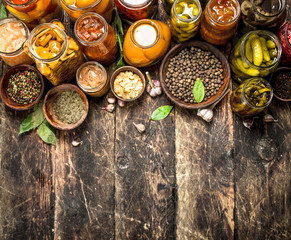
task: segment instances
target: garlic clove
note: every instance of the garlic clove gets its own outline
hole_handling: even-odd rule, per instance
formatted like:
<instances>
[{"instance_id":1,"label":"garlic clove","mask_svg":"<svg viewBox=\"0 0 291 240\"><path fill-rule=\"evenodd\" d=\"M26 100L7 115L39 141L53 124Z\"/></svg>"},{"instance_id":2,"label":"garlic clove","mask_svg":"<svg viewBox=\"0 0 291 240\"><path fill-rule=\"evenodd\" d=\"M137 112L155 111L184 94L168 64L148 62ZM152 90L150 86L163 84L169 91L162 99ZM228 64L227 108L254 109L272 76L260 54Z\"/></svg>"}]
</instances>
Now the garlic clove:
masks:
<instances>
[{"instance_id":1,"label":"garlic clove","mask_svg":"<svg viewBox=\"0 0 291 240\"><path fill-rule=\"evenodd\" d=\"M77 147L83 143L83 141L79 141L73 140L72 142L72 146Z\"/></svg>"},{"instance_id":2,"label":"garlic clove","mask_svg":"<svg viewBox=\"0 0 291 240\"><path fill-rule=\"evenodd\" d=\"M246 128L251 129L251 125L252 126L254 122L254 118L248 118L243 120L243 124Z\"/></svg>"},{"instance_id":3,"label":"garlic clove","mask_svg":"<svg viewBox=\"0 0 291 240\"><path fill-rule=\"evenodd\" d=\"M279 121L277 119L273 119L275 118L271 115L269 114L267 114L263 117L263 121L267 123L274 123Z\"/></svg>"},{"instance_id":4,"label":"garlic clove","mask_svg":"<svg viewBox=\"0 0 291 240\"><path fill-rule=\"evenodd\" d=\"M118 104L120 107L124 107L126 104L126 102L121 100L118 100Z\"/></svg>"},{"instance_id":5,"label":"garlic clove","mask_svg":"<svg viewBox=\"0 0 291 240\"><path fill-rule=\"evenodd\" d=\"M105 110L111 113L115 110L115 105L113 104L109 104L105 107L100 109Z\"/></svg>"},{"instance_id":6,"label":"garlic clove","mask_svg":"<svg viewBox=\"0 0 291 240\"><path fill-rule=\"evenodd\" d=\"M142 132L143 134L145 130L145 126L142 124L136 124L134 121L133 124L136 128L138 131L139 132L142 134Z\"/></svg>"},{"instance_id":7,"label":"garlic clove","mask_svg":"<svg viewBox=\"0 0 291 240\"><path fill-rule=\"evenodd\" d=\"M208 122L211 122L213 118L213 113L212 109L198 109L197 116L201 117L204 120Z\"/></svg>"},{"instance_id":8,"label":"garlic clove","mask_svg":"<svg viewBox=\"0 0 291 240\"><path fill-rule=\"evenodd\" d=\"M161 84L159 80L153 80L153 83L155 87L161 87Z\"/></svg>"},{"instance_id":9,"label":"garlic clove","mask_svg":"<svg viewBox=\"0 0 291 240\"><path fill-rule=\"evenodd\" d=\"M116 98L114 97L107 97L107 102L110 104L114 104L116 102Z\"/></svg>"}]
</instances>

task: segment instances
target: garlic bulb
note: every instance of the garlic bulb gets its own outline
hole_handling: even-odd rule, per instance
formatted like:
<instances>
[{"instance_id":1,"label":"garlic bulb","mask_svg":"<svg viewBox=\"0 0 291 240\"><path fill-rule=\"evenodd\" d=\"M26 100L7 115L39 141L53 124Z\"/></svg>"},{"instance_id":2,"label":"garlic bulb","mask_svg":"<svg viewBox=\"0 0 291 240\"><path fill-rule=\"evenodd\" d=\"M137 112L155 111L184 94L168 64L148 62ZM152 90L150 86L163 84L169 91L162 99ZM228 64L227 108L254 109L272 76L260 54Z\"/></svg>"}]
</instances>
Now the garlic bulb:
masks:
<instances>
[{"instance_id":1,"label":"garlic bulb","mask_svg":"<svg viewBox=\"0 0 291 240\"><path fill-rule=\"evenodd\" d=\"M213 118L213 110L211 109L199 109L197 113L197 116L199 116L204 120L208 122L211 122Z\"/></svg>"},{"instance_id":2,"label":"garlic bulb","mask_svg":"<svg viewBox=\"0 0 291 240\"><path fill-rule=\"evenodd\" d=\"M156 80L152 80L150 75L149 72L146 72L146 75L149 81L149 83L147 85L146 90L149 94L151 97L155 97L162 94L162 90L160 81Z\"/></svg>"}]
</instances>

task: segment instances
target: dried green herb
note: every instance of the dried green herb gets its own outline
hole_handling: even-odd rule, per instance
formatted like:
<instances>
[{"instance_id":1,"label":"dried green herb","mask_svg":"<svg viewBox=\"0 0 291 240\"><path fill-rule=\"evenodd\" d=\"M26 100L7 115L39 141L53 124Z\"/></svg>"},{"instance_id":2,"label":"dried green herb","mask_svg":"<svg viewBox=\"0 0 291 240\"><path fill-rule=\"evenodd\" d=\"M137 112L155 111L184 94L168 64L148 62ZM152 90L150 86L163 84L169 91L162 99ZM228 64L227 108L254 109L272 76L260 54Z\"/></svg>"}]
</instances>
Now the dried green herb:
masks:
<instances>
[{"instance_id":1,"label":"dried green herb","mask_svg":"<svg viewBox=\"0 0 291 240\"><path fill-rule=\"evenodd\" d=\"M151 118L151 119L155 121L160 120L161 120L167 117L171 111L173 107L174 106L164 105L166 106L162 106L158 108L152 113Z\"/></svg>"},{"instance_id":2,"label":"dried green herb","mask_svg":"<svg viewBox=\"0 0 291 240\"><path fill-rule=\"evenodd\" d=\"M118 13L118 11L116 5L114 4L115 13L115 17L113 23L113 27L115 34L116 39L119 45L119 55L120 53L119 59L117 64L117 68L121 67L125 65L123 61L123 45L124 33L122 23L122 21Z\"/></svg>"},{"instance_id":3,"label":"dried green herb","mask_svg":"<svg viewBox=\"0 0 291 240\"><path fill-rule=\"evenodd\" d=\"M7 12L5 7L2 1L3 0L0 0L0 19L7 18Z\"/></svg>"},{"instance_id":4,"label":"dried green herb","mask_svg":"<svg viewBox=\"0 0 291 240\"><path fill-rule=\"evenodd\" d=\"M195 99L197 103L199 103L203 101L205 95L205 91L203 83L200 79L201 78L198 78L195 83L193 89L193 93L194 99Z\"/></svg>"}]
</instances>

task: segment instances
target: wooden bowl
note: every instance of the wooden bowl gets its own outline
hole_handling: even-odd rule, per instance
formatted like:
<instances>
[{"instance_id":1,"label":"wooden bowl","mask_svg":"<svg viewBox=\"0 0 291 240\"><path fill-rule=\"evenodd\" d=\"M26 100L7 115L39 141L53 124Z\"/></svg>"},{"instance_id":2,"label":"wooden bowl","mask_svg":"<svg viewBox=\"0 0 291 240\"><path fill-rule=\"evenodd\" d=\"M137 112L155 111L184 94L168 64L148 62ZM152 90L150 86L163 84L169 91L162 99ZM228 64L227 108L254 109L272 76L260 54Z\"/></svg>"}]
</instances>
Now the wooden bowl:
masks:
<instances>
[{"instance_id":1,"label":"wooden bowl","mask_svg":"<svg viewBox=\"0 0 291 240\"><path fill-rule=\"evenodd\" d=\"M231 75L229 64L222 52L221 52L215 47L207 43L199 41L192 41L181 44L178 44L169 51L163 60L159 71L159 75L162 87L168 98L176 104L182 107L189 109L198 109L207 107L211 105L217 101L224 94L228 87L230 80L230 73ZM213 96L206 101L199 103L187 103L172 95L165 82L167 69L170 61L176 55L185 48L192 47L192 46L208 51L212 52L221 62L223 69L223 78L224 76L223 84L220 88L217 94Z\"/></svg>"},{"instance_id":2,"label":"wooden bowl","mask_svg":"<svg viewBox=\"0 0 291 240\"><path fill-rule=\"evenodd\" d=\"M112 75L110 79L110 87L112 92L116 98L121 100L123 101L130 102L135 100L142 96L143 93L145 89L146 85L146 81L144 76L142 72L136 68L132 66L125 66L118 68ZM143 88L140 94L136 97L132 99L124 99L118 96L114 91L114 82L117 76L120 72L124 72L126 71L130 71L138 75L141 79L143 83Z\"/></svg>"},{"instance_id":3,"label":"wooden bowl","mask_svg":"<svg viewBox=\"0 0 291 240\"><path fill-rule=\"evenodd\" d=\"M287 102L291 101L291 98L287 99L282 98L277 95L276 90L274 87L274 83L276 75L280 72L291 72L291 68L287 67L282 67L278 68L271 76L270 79L270 83L273 89L273 94L275 97L276 98L281 101ZM291 79L288 80L291 81Z\"/></svg>"},{"instance_id":4,"label":"wooden bowl","mask_svg":"<svg viewBox=\"0 0 291 240\"><path fill-rule=\"evenodd\" d=\"M71 130L79 126L84 121L87 116L89 108L89 106L87 98L85 94L76 86L72 84L63 84L56 87L54 87L49 91L48 92L45 97L44 100L43 108L44 114L48 122L54 127L60 130ZM80 120L73 124L67 124L60 121L56 118L53 112L53 105L59 94L67 90L71 90L77 92L82 98L85 104L84 114L82 116Z\"/></svg>"},{"instance_id":5,"label":"wooden bowl","mask_svg":"<svg viewBox=\"0 0 291 240\"><path fill-rule=\"evenodd\" d=\"M38 70L34 67L30 65L24 64L23 65L19 65L15 66L8 70L4 76L2 77L0 85L0 91L1 97L4 103L9 107L16 110L26 110L30 109L39 102L43 94L44 90L44 81L42 76ZM28 104L24 104L16 103L8 94L7 89L9 80L11 76L19 72L26 71L24 70L28 70L36 73L38 76L41 83L41 88L40 92L38 96L32 103Z\"/></svg>"}]
</instances>

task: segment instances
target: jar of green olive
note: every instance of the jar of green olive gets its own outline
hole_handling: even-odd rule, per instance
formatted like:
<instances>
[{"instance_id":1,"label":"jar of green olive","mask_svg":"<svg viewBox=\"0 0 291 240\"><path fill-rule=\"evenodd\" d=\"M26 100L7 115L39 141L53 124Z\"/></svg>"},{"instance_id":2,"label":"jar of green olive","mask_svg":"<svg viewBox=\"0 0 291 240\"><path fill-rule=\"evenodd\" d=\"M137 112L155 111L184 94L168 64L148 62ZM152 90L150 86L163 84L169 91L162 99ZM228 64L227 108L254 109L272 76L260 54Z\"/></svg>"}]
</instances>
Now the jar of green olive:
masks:
<instances>
[{"instance_id":1,"label":"jar of green olive","mask_svg":"<svg viewBox=\"0 0 291 240\"><path fill-rule=\"evenodd\" d=\"M176 0L173 5L171 11L171 32L174 40L178 42L181 42L186 41L190 39L196 35L198 30L199 25L201 16L201 11L202 13L201 6L199 0Z\"/></svg>"},{"instance_id":2,"label":"jar of green olive","mask_svg":"<svg viewBox=\"0 0 291 240\"><path fill-rule=\"evenodd\" d=\"M251 117L259 113L268 107L271 102L273 95L273 91L271 85L267 81L262 78L256 77L258 78L251 78L246 81L237 88L233 92L231 96L231 103L232 109L239 117L244 118Z\"/></svg>"}]
</instances>

